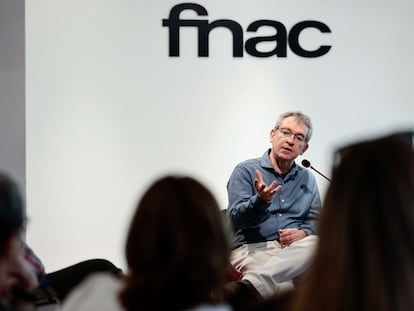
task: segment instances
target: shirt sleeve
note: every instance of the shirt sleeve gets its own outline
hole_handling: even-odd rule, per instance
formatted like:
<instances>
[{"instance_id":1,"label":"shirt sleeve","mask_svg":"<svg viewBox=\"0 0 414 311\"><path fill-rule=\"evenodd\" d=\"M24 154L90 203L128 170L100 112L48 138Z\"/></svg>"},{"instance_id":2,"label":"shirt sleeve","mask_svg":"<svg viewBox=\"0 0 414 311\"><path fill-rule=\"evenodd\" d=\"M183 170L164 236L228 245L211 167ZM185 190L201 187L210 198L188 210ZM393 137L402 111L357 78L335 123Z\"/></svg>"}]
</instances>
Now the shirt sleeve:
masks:
<instances>
[{"instance_id":1,"label":"shirt sleeve","mask_svg":"<svg viewBox=\"0 0 414 311\"><path fill-rule=\"evenodd\" d=\"M259 224L270 215L267 209L271 203L266 203L259 199L254 184L255 175L248 171L248 169L240 165L238 165L234 170L227 185L228 196L229 204L227 212L235 228L245 229Z\"/></svg>"}]
</instances>

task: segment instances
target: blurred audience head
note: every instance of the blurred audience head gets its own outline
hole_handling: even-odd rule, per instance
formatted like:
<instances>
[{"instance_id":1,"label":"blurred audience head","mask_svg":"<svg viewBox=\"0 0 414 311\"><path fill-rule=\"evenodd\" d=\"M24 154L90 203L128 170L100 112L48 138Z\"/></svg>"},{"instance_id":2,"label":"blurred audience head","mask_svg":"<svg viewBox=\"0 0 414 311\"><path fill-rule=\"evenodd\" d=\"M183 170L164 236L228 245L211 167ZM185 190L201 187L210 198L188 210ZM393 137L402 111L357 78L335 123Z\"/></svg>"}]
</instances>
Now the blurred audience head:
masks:
<instances>
[{"instance_id":1,"label":"blurred audience head","mask_svg":"<svg viewBox=\"0 0 414 311\"><path fill-rule=\"evenodd\" d=\"M353 144L340 149L336 154L331 184L327 190L321 215L319 231L319 245L314 263L309 272L308 277L298 291L298 295L295 299L294 310L316 310L320 311L355 310L414 310L414 155L411 143L397 135L385 137Z\"/></svg>"},{"instance_id":2,"label":"blurred audience head","mask_svg":"<svg viewBox=\"0 0 414 311\"><path fill-rule=\"evenodd\" d=\"M24 257L24 243L22 239L22 233L25 223L25 215L22 197L17 185L7 174L0 173L0 296L2 300L11 300L15 298L12 290L18 290L21 292L28 292L33 290L37 284L35 273L27 262Z\"/></svg>"},{"instance_id":3,"label":"blurred audience head","mask_svg":"<svg viewBox=\"0 0 414 311\"><path fill-rule=\"evenodd\" d=\"M138 204L130 226L126 244L126 256L128 267L126 285L120 295L121 301L127 310L183 310L202 303L216 303L215 296L211 294L220 288L227 280L226 272L229 262L230 249L221 213L218 204L210 191L198 181L190 177L180 176L166 176L154 182L144 194Z\"/></svg>"}]
</instances>

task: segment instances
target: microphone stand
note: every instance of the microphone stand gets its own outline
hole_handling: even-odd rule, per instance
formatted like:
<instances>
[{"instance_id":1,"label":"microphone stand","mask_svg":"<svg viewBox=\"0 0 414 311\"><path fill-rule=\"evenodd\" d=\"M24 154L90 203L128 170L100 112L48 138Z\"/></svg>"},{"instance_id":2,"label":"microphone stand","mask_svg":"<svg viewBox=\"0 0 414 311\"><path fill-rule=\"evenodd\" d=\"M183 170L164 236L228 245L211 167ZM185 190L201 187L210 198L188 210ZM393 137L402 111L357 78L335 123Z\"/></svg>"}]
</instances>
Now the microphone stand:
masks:
<instances>
[{"instance_id":1,"label":"microphone stand","mask_svg":"<svg viewBox=\"0 0 414 311\"><path fill-rule=\"evenodd\" d=\"M302 165L307 168L310 168L316 172L330 182L331 182L331 180L319 171L313 167L309 161L305 159L303 160L302 161Z\"/></svg>"}]
</instances>

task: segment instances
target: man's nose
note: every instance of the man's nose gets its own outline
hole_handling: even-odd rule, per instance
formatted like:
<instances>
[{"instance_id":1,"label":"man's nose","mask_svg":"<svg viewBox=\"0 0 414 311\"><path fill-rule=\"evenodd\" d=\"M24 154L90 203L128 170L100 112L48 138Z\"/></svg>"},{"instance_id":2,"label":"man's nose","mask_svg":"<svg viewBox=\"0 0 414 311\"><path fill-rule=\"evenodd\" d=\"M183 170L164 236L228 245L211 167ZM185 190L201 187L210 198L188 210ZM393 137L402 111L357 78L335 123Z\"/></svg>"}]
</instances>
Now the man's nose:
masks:
<instances>
[{"instance_id":1,"label":"man's nose","mask_svg":"<svg viewBox=\"0 0 414 311\"><path fill-rule=\"evenodd\" d=\"M293 145L295 141L294 139L294 135L293 134L287 137L287 142L291 145Z\"/></svg>"}]
</instances>

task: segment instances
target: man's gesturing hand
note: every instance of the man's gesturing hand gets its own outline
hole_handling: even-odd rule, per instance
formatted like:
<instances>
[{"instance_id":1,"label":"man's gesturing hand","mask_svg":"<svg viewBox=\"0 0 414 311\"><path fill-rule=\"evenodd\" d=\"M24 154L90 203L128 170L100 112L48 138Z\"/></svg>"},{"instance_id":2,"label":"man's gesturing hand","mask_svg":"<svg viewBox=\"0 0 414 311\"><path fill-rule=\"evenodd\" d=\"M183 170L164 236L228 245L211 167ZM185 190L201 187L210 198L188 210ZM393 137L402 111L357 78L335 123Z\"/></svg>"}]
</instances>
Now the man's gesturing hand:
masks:
<instances>
[{"instance_id":1,"label":"man's gesturing hand","mask_svg":"<svg viewBox=\"0 0 414 311\"><path fill-rule=\"evenodd\" d=\"M266 185L266 184L263 180L262 173L258 170L256 170L256 174L257 178L254 181L254 185L258 193L259 198L263 201L267 203L271 203L276 192L280 190L282 186L280 185L276 187L277 182L275 179L270 185Z\"/></svg>"}]
</instances>

